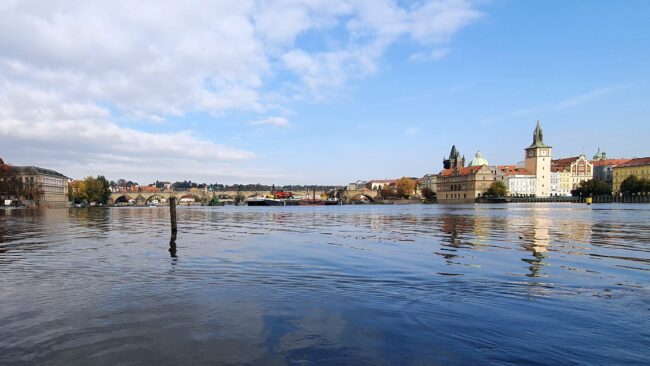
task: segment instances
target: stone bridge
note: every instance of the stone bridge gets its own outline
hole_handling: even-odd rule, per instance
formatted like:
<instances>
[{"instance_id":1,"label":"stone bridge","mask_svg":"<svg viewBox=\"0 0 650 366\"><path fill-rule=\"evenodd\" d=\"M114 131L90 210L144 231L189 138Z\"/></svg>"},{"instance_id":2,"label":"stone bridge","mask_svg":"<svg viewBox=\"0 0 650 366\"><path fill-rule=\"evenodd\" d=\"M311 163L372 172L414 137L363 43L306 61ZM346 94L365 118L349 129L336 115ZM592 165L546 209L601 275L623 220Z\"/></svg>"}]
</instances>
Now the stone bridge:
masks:
<instances>
[{"instance_id":1,"label":"stone bridge","mask_svg":"<svg viewBox=\"0 0 650 366\"><path fill-rule=\"evenodd\" d=\"M252 197L264 197L273 195L270 191L222 191L212 192L196 190L188 191L174 191L152 192L122 192L112 193L109 199L108 205L128 205L145 206L153 203L157 201L157 204L166 204L170 197L176 197L178 204L196 204L207 205L212 199L215 195L220 202L230 203L234 203L238 196L240 200ZM314 195L314 191L292 191L294 197L299 197L312 198ZM315 193L316 198L320 199L322 194L327 192L317 190Z\"/></svg>"},{"instance_id":2,"label":"stone bridge","mask_svg":"<svg viewBox=\"0 0 650 366\"><path fill-rule=\"evenodd\" d=\"M367 200L373 202L377 199L379 195L379 191L377 190L364 189L360 190L351 190L345 189L342 193L341 199L345 202L358 201Z\"/></svg>"}]
</instances>

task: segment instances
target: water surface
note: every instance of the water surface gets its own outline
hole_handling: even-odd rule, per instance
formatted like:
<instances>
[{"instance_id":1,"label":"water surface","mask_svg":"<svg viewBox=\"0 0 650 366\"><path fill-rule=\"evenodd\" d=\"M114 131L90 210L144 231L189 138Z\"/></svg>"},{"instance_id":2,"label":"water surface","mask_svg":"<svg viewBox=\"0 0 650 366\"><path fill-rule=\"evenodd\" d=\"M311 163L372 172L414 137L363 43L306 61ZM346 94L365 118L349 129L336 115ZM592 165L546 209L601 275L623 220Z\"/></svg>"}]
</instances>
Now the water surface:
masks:
<instances>
[{"instance_id":1,"label":"water surface","mask_svg":"<svg viewBox=\"0 0 650 366\"><path fill-rule=\"evenodd\" d=\"M650 206L635 205L513 204L509 205L423 206L263 207L178 208L179 233L171 254L168 208L133 208L0 211L0 364L104 365L127 364L318 364L427 365L510 364L515 365L650 364Z\"/></svg>"}]
</instances>

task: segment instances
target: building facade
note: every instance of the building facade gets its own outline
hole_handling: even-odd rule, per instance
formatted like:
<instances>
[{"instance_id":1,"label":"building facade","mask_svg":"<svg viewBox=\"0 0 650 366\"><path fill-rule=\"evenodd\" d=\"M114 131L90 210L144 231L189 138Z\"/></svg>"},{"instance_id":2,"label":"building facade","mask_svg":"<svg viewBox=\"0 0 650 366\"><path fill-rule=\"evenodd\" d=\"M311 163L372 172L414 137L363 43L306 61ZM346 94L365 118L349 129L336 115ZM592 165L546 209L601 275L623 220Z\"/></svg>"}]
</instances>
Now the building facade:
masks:
<instances>
[{"instance_id":1,"label":"building facade","mask_svg":"<svg viewBox=\"0 0 650 366\"><path fill-rule=\"evenodd\" d=\"M502 166L498 168L503 174L505 187L507 187L509 196L524 197L530 197L536 195L536 177L524 168L513 166Z\"/></svg>"},{"instance_id":2,"label":"building facade","mask_svg":"<svg viewBox=\"0 0 650 366\"><path fill-rule=\"evenodd\" d=\"M39 206L64 207L68 207L68 183L69 179L65 176L55 171L38 167L30 166L12 166L2 163L3 167L0 171L0 194L4 200L30 205Z\"/></svg>"},{"instance_id":3,"label":"building facade","mask_svg":"<svg viewBox=\"0 0 650 366\"><path fill-rule=\"evenodd\" d=\"M366 188L372 190L380 190L388 187L395 184L397 180L373 180L366 183Z\"/></svg>"},{"instance_id":4,"label":"building facade","mask_svg":"<svg viewBox=\"0 0 650 366\"><path fill-rule=\"evenodd\" d=\"M491 168L486 165L481 166L467 167L457 167L443 170L438 176L437 189L437 198L439 203L474 203L476 199L483 196L490 186L497 178L497 173L494 168Z\"/></svg>"},{"instance_id":5,"label":"building facade","mask_svg":"<svg viewBox=\"0 0 650 366\"><path fill-rule=\"evenodd\" d=\"M632 159L606 159L602 160L595 160L591 162L593 167L593 178L602 181L607 182L611 186L613 182L613 173L616 166L624 164L630 161Z\"/></svg>"},{"instance_id":6,"label":"building facade","mask_svg":"<svg viewBox=\"0 0 650 366\"><path fill-rule=\"evenodd\" d=\"M587 159L585 155L579 155L581 156L568 158L552 160L552 170L562 173L568 173L568 185L561 185L561 189L569 189L569 196L571 190L577 189L581 182L593 179L593 164Z\"/></svg>"},{"instance_id":7,"label":"building facade","mask_svg":"<svg viewBox=\"0 0 650 366\"><path fill-rule=\"evenodd\" d=\"M420 179L417 190L420 192L423 189L427 188L436 194L437 190L437 184L438 176L434 174L428 174L426 175Z\"/></svg>"},{"instance_id":8,"label":"building facade","mask_svg":"<svg viewBox=\"0 0 650 366\"><path fill-rule=\"evenodd\" d=\"M621 193L621 185L625 179L633 175L640 179L650 179L650 157L646 157L644 158L640 158L632 159L623 164L618 165L613 168L613 193Z\"/></svg>"}]
</instances>

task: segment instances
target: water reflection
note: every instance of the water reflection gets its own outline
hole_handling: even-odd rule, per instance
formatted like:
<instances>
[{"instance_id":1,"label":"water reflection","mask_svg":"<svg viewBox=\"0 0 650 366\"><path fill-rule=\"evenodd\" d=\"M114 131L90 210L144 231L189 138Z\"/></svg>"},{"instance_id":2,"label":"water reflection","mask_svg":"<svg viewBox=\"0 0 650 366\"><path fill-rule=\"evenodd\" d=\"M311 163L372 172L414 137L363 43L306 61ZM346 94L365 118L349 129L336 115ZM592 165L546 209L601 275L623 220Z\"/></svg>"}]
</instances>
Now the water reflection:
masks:
<instances>
[{"instance_id":1,"label":"water reflection","mask_svg":"<svg viewBox=\"0 0 650 366\"><path fill-rule=\"evenodd\" d=\"M170 255L172 258L176 258L177 256L177 249L176 242L177 234L171 234L169 245L169 251Z\"/></svg>"},{"instance_id":2,"label":"water reflection","mask_svg":"<svg viewBox=\"0 0 650 366\"><path fill-rule=\"evenodd\" d=\"M97 364L143 363L242 364L533 364L599 363L616 364L650 362L646 349L650 263L650 210L641 207L556 205L483 205L475 206L382 206L254 208L178 208L179 236L168 236L169 212L164 208L139 208L0 211L0 278L4 285L0 295L0 364L64 364L82 360ZM182 260L178 260L177 240L182 240ZM160 247L169 238L168 254Z\"/></svg>"}]
</instances>

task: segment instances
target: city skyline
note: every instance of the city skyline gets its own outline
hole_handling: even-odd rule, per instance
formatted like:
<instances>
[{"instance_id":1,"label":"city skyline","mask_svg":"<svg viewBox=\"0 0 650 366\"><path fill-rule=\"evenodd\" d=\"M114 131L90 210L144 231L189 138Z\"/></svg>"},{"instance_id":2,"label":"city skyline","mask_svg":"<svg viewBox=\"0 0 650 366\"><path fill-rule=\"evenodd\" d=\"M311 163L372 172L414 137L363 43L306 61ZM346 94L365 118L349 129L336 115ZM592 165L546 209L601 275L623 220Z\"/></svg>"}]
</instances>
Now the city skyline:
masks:
<instances>
[{"instance_id":1,"label":"city skyline","mask_svg":"<svg viewBox=\"0 0 650 366\"><path fill-rule=\"evenodd\" d=\"M156 180L234 183L291 184L345 184L352 181L426 175L439 172L452 144L470 160L478 150L492 165L511 164L525 160L521 149L529 143L531 127L539 118L555 158L584 155L590 158L601 147L611 158L647 156L649 98L650 26L643 18L650 9L648 2L626 2L625 7L607 2L423 1L342 1L302 3L280 2L195 3L158 5L151 3L108 5L97 2L9 3L0 8L0 157L10 164L46 166L74 178L101 174L112 180L123 178L145 184ZM282 13L282 25L274 22Z\"/></svg>"}]
</instances>

